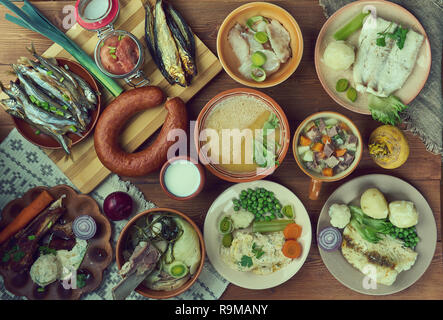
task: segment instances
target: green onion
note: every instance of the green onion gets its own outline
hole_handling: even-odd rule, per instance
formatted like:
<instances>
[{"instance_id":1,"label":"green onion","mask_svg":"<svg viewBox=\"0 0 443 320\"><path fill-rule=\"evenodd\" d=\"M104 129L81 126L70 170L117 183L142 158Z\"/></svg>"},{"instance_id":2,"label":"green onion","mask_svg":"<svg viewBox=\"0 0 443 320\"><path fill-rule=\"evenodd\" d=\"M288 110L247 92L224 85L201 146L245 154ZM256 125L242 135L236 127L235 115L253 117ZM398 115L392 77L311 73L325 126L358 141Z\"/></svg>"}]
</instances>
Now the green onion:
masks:
<instances>
[{"instance_id":1,"label":"green onion","mask_svg":"<svg viewBox=\"0 0 443 320\"><path fill-rule=\"evenodd\" d=\"M70 101L69 95L68 97L66 94L63 94L63 99L66 101Z\"/></svg>"},{"instance_id":2,"label":"green onion","mask_svg":"<svg viewBox=\"0 0 443 320\"><path fill-rule=\"evenodd\" d=\"M110 54L113 59L117 60L117 59L116 55L112 54Z\"/></svg>"},{"instance_id":3,"label":"green onion","mask_svg":"<svg viewBox=\"0 0 443 320\"><path fill-rule=\"evenodd\" d=\"M30 95L29 98L31 101L31 102L35 104L37 100L33 95Z\"/></svg>"},{"instance_id":4,"label":"green onion","mask_svg":"<svg viewBox=\"0 0 443 320\"><path fill-rule=\"evenodd\" d=\"M65 79L64 77L61 77L59 81L60 82L62 83Z\"/></svg>"},{"instance_id":5,"label":"green onion","mask_svg":"<svg viewBox=\"0 0 443 320\"><path fill-rule=\"evenodd\" d=\"M123 35L119 35L118 37L118 41L121 41L124 36Z\"/></svg>"},{"instance_id":6,"label":"green onion","mask_svg":"<svg viewBox=\"0 0 443 320\"><path fill-rule=\"evenodd\" d=\"M261 44L263 44L267 42L268 42L269 39L267 34L264 32L256 32L254 35L254 39Z\"/></svg>"},{"instance_id":7,"label":"green onion","mask_svg":"<svg viewBox=\"0 0 443 320\"><path fill-rule=\"evenodd\" d=\"M116 49L110 49L109 52L110 54L114 54L116 51Z\"/></svg>"},{"instance_id":8,"label":"green onion","mask_svg":"<svg viewBox=\"0 0 443 320\"><path fill-rule=\"evenodd\" d=\"M71 124L70 129L72 132L77 132L77 128L73 125L72 126Z\"/></svg>"},{"instance_id":9,"label":"green onion","mask_svg":"<svg viewBox=\"0 0 443 320\"><path fill-rule=\"evenodd\" d=\"M30 235L29 237L28 235L28 240L32 240L31 241L36 239L36 236L34 235Z\"/></svg>"},{"instance_id":10,"label":"green onion","mask_svg":"<svg viewBox=\"0 0 443 320\"><path fill-rule=\"evenodd\" d=\"M252 228L252 232L261 232L259 233L268 232L274 232L283 231L285 227L289 224L294 222L294 220L286 219L279 219L281 220L260 221L259 222L255 221L253 223Z\"/></svg>"},{"instance_id":11,"label":"green onion","mask_svg":"<svg viewBox=\"0 0 443 320\"><path fill-rule=\"evenodd\" d=\"M67 110L70 108L68 106L64 105L62 105L63 109Z\"/></svg>"},{"instance_id":12,"label":"green onion","mask_svg":"<svg viewBox=\"0 0 443 320\"><path fill-rule=\"evenodd\" d=\"M39 135L41 133L40 130L36 130L35 133L37 135ZM30 240L31 240L31 239L30 238Z\"/></svg>"},{"instance_id":13,"label":"green onion","mask_svg":"<svg viewBox=\"0 0 443 320\"><path fill-rule=\"evenodd\" d=\"M58 115L63 117L65 114L61 111L57 110L55 113Z\"/></svg>"},{"instance_id":14,"label":"green onion","mask_svg":"<svg viewBox=\"0 0 443 320\"><path fill-rule=\"evenodd\" d=\"M0 3L9 9L17 15L17 17L9 14L4 15L7 20L44 36L63 47L68 52L104 86L109 92L115 96L119 95L123 92L123 88L114 80L106 75L100 70L91 57L72 40L60 30L56 27L37 9L27 0L24 0L24 5L20 8L8 0L0 0Z\"/></svg>"},{"instance_id":15,"label":"green onion","mask_svg":"<svg viewBox=\"0 0 443 320\"><path fill-rule=\"evenodd\" d=\"M53 75L53 71L50 70L46 72L48 76L49 74L49 76Z\"/></svg>"},{"instance_id":16,"label":"green onion","mask_svg":"<svg viewBox=\"0 0 443 320\"><path fill-rule=\"evenodd\" d=\"M107 47L111 50L116 50L116 47L109 46Z\"/></svg>"},{"instance_id":17,"label":"green onion","mask_svg":"<svg viewBox=\"0 0 443 320\"><path fill-rule=\"evenodd\" d=\"M57 111L57 108L53 106L51 106L49 107L50 111ZM47 108L49 106L47 105L46 105ZM45 107L44 105L41 106Z\"/></svg>"}]
</instances>

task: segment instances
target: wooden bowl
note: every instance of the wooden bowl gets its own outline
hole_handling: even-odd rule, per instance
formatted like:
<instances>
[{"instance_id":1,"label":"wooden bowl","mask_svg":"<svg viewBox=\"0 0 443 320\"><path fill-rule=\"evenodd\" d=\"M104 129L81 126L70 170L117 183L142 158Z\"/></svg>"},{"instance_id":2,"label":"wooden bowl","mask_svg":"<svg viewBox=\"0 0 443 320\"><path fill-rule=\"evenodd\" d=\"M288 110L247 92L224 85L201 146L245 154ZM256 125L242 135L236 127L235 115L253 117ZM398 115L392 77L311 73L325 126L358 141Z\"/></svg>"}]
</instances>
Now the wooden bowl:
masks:
<instances>
[{"instance_id":1,"label":"wooden bowl","mask_svg":"<svg viewBox=\"0 0 443 320\"><path fill-rule=\"evenodd\" d=\"M36 134L36 129L25 121L21 119L11 116L17 129L26 140L42 148L49 149L62 149L59 143L52 137L43 133ZM94 78L90 75L88 71L82 67L79 63L63 58L55 58L60 66L67 65L71 71L85 80L94 92L100 93L99 88ZM82 132L83 138L73 133L68 133L67 135L72 141L72 147L85 139L92 131L98 119L100 112L101 98L100 94L96 94L97 98L97 107L90 113L91 121L86 130L87 131Z\"/></svg>"},{"instance_id":2,"label":"wooden bowl","mask_svg":"<svg viewBox=\"0 0 443 320\"><path fill-rule=\"evenodd\" d=\"M101 213L96 201L89 196L81 194L77 194L75 190L66 185L60 185L52 188L40 187L36 187L26 192L22 198L16 199L10 202L6 205L1 213L2 219L0 225L0 230L12 221L21 210L32 202L43 190L47 191L56 199L63 195L67 195L63 202L67 210L63 215L68 221L73 220L78 216L86 214L91 216L95 221L97 225L97 230L95 235L92 239L88 240L88 248L79 270L83 270L92 275L92 278L86 282L86 286L78 289L68 290L63 288L61 281L57 281L45 287L48 288L42 293L37 291L39 286L32 281L28 272L21 274L11 271L0 265L0 273L4 280L5 288L10 292L18 296L24 296L32 300L36 299L53 300L77 300L84 294L93 291L98 288L102 281L104 271L109 265L113 257L113 252L110 241L111 233L111 225L107 218Z\"/></svg>"},{"instance_id":3,"label":"wooden bowl","mask_svg":"<svg viewBox=\"0 0 443 320\"><path fill-rule=\"evenodd\" d=\"M317 75L324 89L333 100L347 109L357 113L370 115L367 94L359 92L357 100L352 103L346 96L346 92L337 92L335 88L337 81L342 78L348 79L354 88L353 75L351 68L344 71L337 71L325 65L322 60L324 52L327 46L333 40L333 34L355 16L360 13L365 6L371 6L375 7L378 16L388 20L397 22L420 33L424 36L424 42L418 54L416 63L412 72L402 87L393 93L405 104L410 103L420 92L427 80L430 71L431 63L431 52L429 40L423 27L420 23L409 11L397 4L387 1L374 0L368 1L355 1L343 7L334 13L326 22L321 29L316 41L314 57ZM360 31L356 31L345 41L356 47L357 47Z\"/></svg>"},{"instance_id":4,"label":"wooden bowl","mask_svg":"<svg viewBox=\"0 0 443 320\"><path fill-rule=\"evenodd\" d=\"M197 225L185 214L176 210L167 208L153 208L138 214L131 219L124 227L119 236L116 248L116 260L118 269L120 270L125 262L126 262L123 256L124 247L130 228L134 225L137 220L145 217L149 214L155 212L166 212L175 214L189 223L197 233L199 238L201 254L201 260L195 274L181 287L177 289L169 291L159 291L148 289L142 284L139 285L135 291L143 296L154 299L165 299L177 296L189 289L197 279L203 268L205 257L205 246L202 234Z\"/></svg>"},{"instance_id":5,"label":"wooden bowl","mask_svg":"<svg viewBox=\"0 0 443 320\"><path fill-rule=\"evenodd\" d=\"M279 6L265 2L250 2L239 7L230 13L223 22L219 30L217 37L217 53L220 61L224 69L232 79L246 86L258 88L272 87L281 83L290 77L296 70L301 60L303 52L303 39L301 31L296 21L291 14ZM291 40L290 44L292 53L292 57L285 63L281 65L280 69L275 73L271 75L263 82L257 82L251 79L246 79L238 70L239 65L238 60L233 52L228 40L228 34L232 27L237 23L245 25L248 18L259 15L278 20L285 28L289 32Z\"/></svg>"},{"instance_id":6,"label":"wooden bowl","mask_svg":"<svg viewBox=\"0 0 443 320\"><path fill-rule=\"evenodd\" d=\"M352 173L358 165L361 159L363 151L363 139L356 125L348 118L342 114L330 111L326 111L313 114L306 118L298 127L294 135L292 147L295 160L302 171L311 178L309 190L309 198L312 200L317 200L321 190L321 186L323 182L334 182L343 179ZM352 132L358 139L358 143L357 150L355 154L355 158L351 165L343 172L331 177L323 176L306 169L299 157L297 150L298 142L302 131L306 125L310 122L323 117L335 118L345 123L350 128Z\"/></svg>"},{"instance_id":7,"label":"wooden bowl","mask_svg":"<svg viewBox=\"0 0 443 320\"><path fill-rule=\"evenodd\" d=\"M199 154L200 162L205 165L209 171L218 177L224 180L237 183L242 182L248 182L262 179L273 173L276 168L283 162L288 150L290 142L290 127L286 116L283 110L274 99L259 91L247 88L237 88L224 91L218 94L205 105L201 111L197 119L194 131L194 143ZM252 96L260 100L266 104L270 111L276 115L280 124L281 137L280 142L281 147L277 150L277 157L278 165L267 168L260 172L256 170L249 172L232 172L222 168L211 161L202 151L204 142L200 141L200 133L205 127L205 123L207 118L217 104L226 98L237 95L245 95Z\"/></svg>"}]
</instances>

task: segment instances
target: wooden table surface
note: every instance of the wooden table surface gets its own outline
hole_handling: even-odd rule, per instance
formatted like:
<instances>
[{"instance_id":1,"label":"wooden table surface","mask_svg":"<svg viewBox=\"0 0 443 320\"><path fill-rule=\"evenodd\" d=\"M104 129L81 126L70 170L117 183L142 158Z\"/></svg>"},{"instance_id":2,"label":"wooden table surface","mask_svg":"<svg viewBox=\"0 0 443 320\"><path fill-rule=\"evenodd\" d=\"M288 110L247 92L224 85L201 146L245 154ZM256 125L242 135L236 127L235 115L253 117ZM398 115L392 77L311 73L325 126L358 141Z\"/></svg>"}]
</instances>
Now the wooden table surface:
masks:
<instances>
[{"instance_id":1,"label":"wooden table surface","mask_svg":"<svg viewBox=\"0 0 443 320\"><path fill-rule=\"evenodd\" d=\"M221 299L419 299L443 299L443 273L441 231L441 157L427 152L422 142L412 134L407 133L411 151L408 161L400 168L388 171L380 168L370 159L366 147L360 164L354 173L343 181L324 185L320 199L314 202L307 198L309 179L298 167L293 157L292 151L289 151L283 163L269 179L288 187L300 198L308 210L314 231L323 204L331 193L343 183L361 175L376 173L389 174L405 180L418 189L428 201L434 213L438 228L438 242L434 258L427 272L411 287L399 293L384 297L374 297L362 295L352 291L341 284L330 274L321 260L314 235L310 252L306 262L299 272L290 280L275 288L264 290L247 290L230 284ZM304 51L302 61L294 74L282 84L262 91L274 98L283 108L289 120L292 134L303 119L314 112L329 110L340 112L352 119L360 129L364 140L367 141L372 130L380 125L369 117L353 113L337 105L324 91L316 75L314 64L314 50L316 38L325 20L322 10L317 0L271 1L289 11L299 23L304 39ZM232 184L221 180L207 172L207 181L204 191L192 201L186 202L175 201L167 197L159 187L158 172L145 177L130 180L142 190L147 198L160 206L175 208L186 213L202 226L208 209L217 196ZM224 18L234 9L247 1L233 0L203 0L197 1L173 0L174 4L184 16L200 39L215 53L217 31ZM8 65L16 61L17 57L26 54L25 47L33 41L38 52L43 52L52 44L49 40L6 21L3 17L7 10L1 6L0 14L0 81L7 82L13 78ZM209 99L221 91L241 86L223 71L187 104L191 119L195 119L201 109ZM61 28L64 17L63 9L69 9L68 5L73 5L75 1L41 1L34 4ZM6 112L0 111L0 141L2 141L13 128L13 124Z\"/></svg>"}]
</instances>

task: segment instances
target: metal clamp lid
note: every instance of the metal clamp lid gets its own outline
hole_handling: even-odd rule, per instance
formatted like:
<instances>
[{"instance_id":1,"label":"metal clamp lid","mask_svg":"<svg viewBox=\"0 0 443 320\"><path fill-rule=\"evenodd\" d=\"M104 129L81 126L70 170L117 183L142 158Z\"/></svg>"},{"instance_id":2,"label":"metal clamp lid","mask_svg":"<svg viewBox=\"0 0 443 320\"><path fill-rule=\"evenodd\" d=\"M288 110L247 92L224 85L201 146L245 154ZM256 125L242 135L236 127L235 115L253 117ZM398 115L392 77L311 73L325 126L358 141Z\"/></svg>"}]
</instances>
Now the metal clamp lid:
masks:
<instances>
[{"instance_id":1,"label":"metal clamp lid","mask_svg":"<svg viewBox=\"0 0 443 320\"><path fill-rule=\"evenodd\" d=\"M141 87L148 85L150 82L150 81L146 76L142 70L138 70L137 72L128 77L124 79L126 83L130 86L134 88ZM138 79L140 80L137 82L134 81Z\"/></svg>"}]
</instances>

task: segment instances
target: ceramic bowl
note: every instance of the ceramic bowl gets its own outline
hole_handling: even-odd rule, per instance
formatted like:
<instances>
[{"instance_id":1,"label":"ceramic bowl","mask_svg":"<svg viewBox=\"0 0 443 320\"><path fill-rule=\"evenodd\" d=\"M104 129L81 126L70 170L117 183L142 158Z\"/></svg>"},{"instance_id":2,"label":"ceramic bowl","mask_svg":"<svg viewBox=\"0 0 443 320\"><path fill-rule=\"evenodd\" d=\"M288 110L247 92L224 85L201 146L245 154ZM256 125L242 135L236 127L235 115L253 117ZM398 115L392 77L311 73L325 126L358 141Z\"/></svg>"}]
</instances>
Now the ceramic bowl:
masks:
<instances>
[{"instance_id":1,"label":"ceramic bowl","mask_svg":"<svg viewBox=\"0 0 443 320\"><path fill-rule=\"evenodd\" d=\"M164 192L172 199L182 201L191 199L195 197L203 190L205 182L205 172L203 166L195 160L188 156L179 156L168 160L162 167L160 173L160 184ZM169 166L174 162L179 160L186 160L196 166L199 172L200 176L200 183L196 191L191 194L187 196L181 197L174 194L170 192L166 185L164 177L165 177L165 173Z\"/></svg>"},{"instance_id":2,"label":"ceramic bowl","mask_svg":"<svg viewBox=\"0 0 443 320\"><path fill-rule=\"evenodd\" d=\"M277 166L283 162L289 147L290 139L290 127L285 113L275 100L263 93L253 89L245 88L237 88L222 92L217 95L208 102L203 108L198 116L194 131L194 142L198 151L200 162L205 165L209 171L221 179L232 182L247 182L261 179L273 173ZM206 141L200 141L200 133L205 127L206 120L211 113L220 102L227 98L243 95L255 97L266 104L270 111L276 115L280 124L280 146L277 150L276 156L278 165L273 166L257 172L257 170L246 172L231 172L213 163L203 151L202 153L202 148Z\"/></svg>"},{"instance_id":3,"label":"ceramic bowl","mask_svg":"<svg viewBox=\"0 0 443 320\"><path fill-rule=\"evenodd\" d=\"M357 127L350 119L343 115L335 112L326 111L324 112L320 112L313 114L305 119L298 127L294 135L292 147L295 160L302 171L311 178L309 190L309 198L312 200L317 200L321 190L321 186L323 182L334 182L343 179L352 173L358 165L361 159L363 151L363 142L362 137ZM334 118L345 123L351 130L354 135L358 137L358 144L353 163L344 171L331 177L323 176L307 169L303 164L297 151L297 148L301 132L308 123L320 118Z\"/></svg>"},{"instance_id":4,"label":"ceramic bowl","mask_svg":"<svg viewBox=\"0 0 443 320\"><path fill-rule=\"evenodd\" d=\"M316 71L319 79L324 89L332 99L342 106L354 112L369 115L368 101L367 94L359 93L356 102L351 102L346 96L346 92L341 93L336 91L335 87L338 80L342 78L348 79L351 85L354 86L352 68L344 71L337 71L330 68L323 63L323 54L328 44L333 41L333 34L350 20L358 14L367 6L375 8L377 15L385 19L396 22L405 27L411 28L423 35L425 39L417 57L417 62L412 72L404 84L395 94L403 103L408 104L417 96L425 84L429 75L431 64L431 54L430 43L427 37L425 30L418 20L408 11L399 5L388 1L368 1L355 1L343 7L334 13L326 22L320 31L316 41L314 57ZM357 48L359 35L359 31L351 35L346 41Z\"/></svg>"},{"instance_id":5,"label":"ceramic bowl","mask_svg":"<svg viewBox=\"0 0 443 320\"><path fill-rule=\"evenodd\" d=\"M272 87L281 83L287 79L294 73L298 66L302 57L303 51L303 39L301 31L296 21L291 14L279 6L265 2L250 2L239 7L230 13L223 22L219 30L217 37L217 53L220 61L224 69L232 79L246 86L258 88ZM292 57L284 64L280 68L277 72L271 75L264 82L257 82L251 79L246 79L238 70L239 67L237 58L233 52L228 40L228 34L232 27L237 23L245 25L248 18L258 15L278 20L285 28L289 32L291 40L290 44L292 53Z\"/></svg>"},{"instance_id":6,"label":"ceramic bowl","mask_svg":"<svg viewBox=\"0 0 443 320\"><path fill-rule=\"evenodd\" d=\"M167 208L154 208L140 213L130 219L121 232L118 239L116 247L116 261L118 269L120 270L125 262L123 255L124 245L126 241L130 228L135 224L137 220L146 218L147 215L156 212L165 212L176 215L188 222L196 232L199 238L201 254L201 258L200 263L194 275L180 288L170 291L157 291L146 288L143 284L140 284L135 291L143 296L154 299L165 299L177 296L189 289L197 279L203 268L206 253L205 246L202 234L197 225L185 214L176 210Z\"/></svg>"},{"instance_id":7,"label":"ceramic bowl","mask_svg":"<svg viewBox=\"0 0 443 320\"><path fill-rule=\"evenodd\" d=\"M36 134L36 129L29 124L24 120L13 117L12 118L17 129L26 140L44 149L62 149L59 143L53 138L43 133ZM89 72L76 62L63 58L56 58L57 62L61 66L67 65L71 71L85 80L94 92L99 93L100 91L96 81L89 73ZM88 137L88 136L93 130L100 114L101 96L100 94L96 94L97 98L97 107L90 113L91 121L85 132L81 132L82 137L79 136L73 133L68 133L67 135L72 141L72 147L79 143Z\"/></svg>"}]
</instances>

